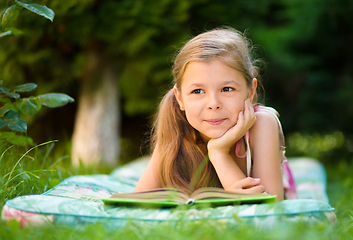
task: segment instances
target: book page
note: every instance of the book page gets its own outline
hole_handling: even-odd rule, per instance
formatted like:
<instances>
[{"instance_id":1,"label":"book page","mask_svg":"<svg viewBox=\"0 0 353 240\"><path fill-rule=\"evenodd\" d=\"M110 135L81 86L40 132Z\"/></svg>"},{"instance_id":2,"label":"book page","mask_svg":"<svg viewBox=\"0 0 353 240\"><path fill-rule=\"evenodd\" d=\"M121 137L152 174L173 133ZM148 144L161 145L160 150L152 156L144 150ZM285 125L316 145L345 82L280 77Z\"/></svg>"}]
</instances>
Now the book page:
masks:
<instances>
[{"instance_id":1,"label":"book page","mask_svg":"<svg viewBox=\"0 0 353 240\"><path fill-rule=\"evenodd\" d=\"M202 188L197 190L191 194L190 198L194 199L195 201L199 200L210 199L242 199L251 198L262 197L265 195L261 194L244 194L233 192L227 191L221 188L210 187L208 188Z\"/></svg>"},{"instance_id":2,"label":"book page","mask_svg":"<svg viewBox=\"0 0 353 240\"><path fill-rule=\"evenodd\" d=\"M122 199L140 201L163 201L172 202L170 201L178 202L184 204L187 200L189 197L182 191L177 189L169 188L163 188L165 189L160 188L162 189L157 189L148 191L132 193L114 193L111 197L111 198L116 199Z\"/></svg>"}]
</instances>

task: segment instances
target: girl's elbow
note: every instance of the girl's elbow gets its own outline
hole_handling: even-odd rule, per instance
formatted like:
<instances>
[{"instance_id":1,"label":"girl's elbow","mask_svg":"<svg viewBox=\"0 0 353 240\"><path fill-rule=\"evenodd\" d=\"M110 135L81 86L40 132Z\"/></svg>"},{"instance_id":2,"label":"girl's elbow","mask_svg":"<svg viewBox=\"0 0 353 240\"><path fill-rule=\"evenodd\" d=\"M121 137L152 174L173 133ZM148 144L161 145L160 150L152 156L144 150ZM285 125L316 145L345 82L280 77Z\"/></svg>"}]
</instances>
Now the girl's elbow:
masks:
<instances>
[{"instance_id":1,"label":"girl's elbow","mask_svg":"<svg viewBox=\"0 0 353 240\"><path fill-rule=\"evenodd\" d=\"M280 202L284 200L284 196L282 195L276 195L276 202Z\"/></svg>"}]
</instances>

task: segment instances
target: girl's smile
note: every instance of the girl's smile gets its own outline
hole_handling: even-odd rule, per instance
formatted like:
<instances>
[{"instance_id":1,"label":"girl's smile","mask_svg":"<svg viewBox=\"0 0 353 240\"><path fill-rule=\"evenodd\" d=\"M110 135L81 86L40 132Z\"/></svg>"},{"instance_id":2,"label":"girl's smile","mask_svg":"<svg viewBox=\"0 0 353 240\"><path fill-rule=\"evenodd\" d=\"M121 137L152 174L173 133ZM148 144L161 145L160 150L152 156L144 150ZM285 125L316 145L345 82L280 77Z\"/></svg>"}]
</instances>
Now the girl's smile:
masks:
<instances>
[{"instance_id":1,"label":"girl's smile","mask_svg":"<svg viewBox=\"0 0 353 240\"><path fill-rule=\"evenodd\" d=\"M218 138L237 123L239 112L244 110L244 102L248 97L252 97L255 91L248 88L246 81L242 74L238 71L230 67L221 61L216 59L209 62L205 62L193 61L188 64L182 78L181 87L180 91L175 88L175 95L180 105L180 108L185 111L186 117L191 126L200 132L202 137L206 140L213 138Z\"/></svg>"},{"instance_id":2,"label":"girl's smile","mask_svg":"<svg viewBox=\"0 0 353 240\"><path fill-rule=\"evenodd\" d=\"M203 120L206 122L211 125L219 125L223 123L223 122L227 120L225 119L210 119L208 120Z\"/></svg>"}]
</instances>

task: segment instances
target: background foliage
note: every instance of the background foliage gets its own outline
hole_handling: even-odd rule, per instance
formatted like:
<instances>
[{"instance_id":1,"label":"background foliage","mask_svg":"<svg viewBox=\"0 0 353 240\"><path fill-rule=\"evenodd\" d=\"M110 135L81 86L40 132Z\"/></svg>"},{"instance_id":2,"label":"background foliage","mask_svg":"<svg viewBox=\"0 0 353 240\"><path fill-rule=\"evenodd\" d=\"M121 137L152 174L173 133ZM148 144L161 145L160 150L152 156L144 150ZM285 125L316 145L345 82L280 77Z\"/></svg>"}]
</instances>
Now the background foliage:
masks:
<instances>
[{"instance_id":1,"label":"background foliage","mask_svg":"<svg viewBox=\"0 0 353 240\"><path fill-rule=\"evenodd\" d=\"M85 54L89 49L95 49L99 51L107 63L113 64L118 71L121 92L120 97L123 104L122 142L123 148L123 158L135 157L149 127L150 117L155 111L160 98L171 85L170 68L174 52L190 37L209 29L226 25L246 32L258 49L256 56L266 60L267 66L262 73L265 90L264 100L267 105L272 106L280 112L285 133L289 139L297 133L306 134L333 135L336 131L343 134L343 143L337 148L344 149L348 155L352 151L353 128L351 122L353 118L353 105L348 103L353 101L352 61L353 23L353 2L349 0L310 0L224 1L218 2L207 0L163 0L157 1L131 0L75 0L63 2L58 0L42 0L35 3L46 5L56 13L54 23L24 11L13 24L23 31L22 35L1 39L0 50L0 79L15 85L31 81L41 86L36 93L51 92L64 92L76 99L84 72ZM42 142L51 139L69 139L72 133L76 104L72 104L54 111L47 109L36 116L29 124L29 135L34 137L35 142ZM304 152L292 151L294 155ZM2 1L0 5L5 5L7 1Z\"/></svg>"}]
</instances>

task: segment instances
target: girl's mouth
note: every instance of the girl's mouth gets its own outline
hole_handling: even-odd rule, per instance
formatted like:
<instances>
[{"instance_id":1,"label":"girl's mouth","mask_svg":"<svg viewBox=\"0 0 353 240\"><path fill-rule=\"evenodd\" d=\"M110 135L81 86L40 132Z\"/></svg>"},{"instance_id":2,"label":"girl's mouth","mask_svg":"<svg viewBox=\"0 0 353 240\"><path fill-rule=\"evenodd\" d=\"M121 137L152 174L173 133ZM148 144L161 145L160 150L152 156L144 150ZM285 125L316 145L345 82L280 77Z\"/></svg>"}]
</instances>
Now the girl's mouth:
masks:
<instances>
[{"instance_id":1,"label":"girl's mouth","mask_svg":"<svg viewBox=\"0 0 353 240\"><path fill-rule=\"evenodd\" d=\"M208 119L210 120L205 120L205 122L211 125L219 125L223 123L226 119Z\"/></svg>"}]
</instances>

